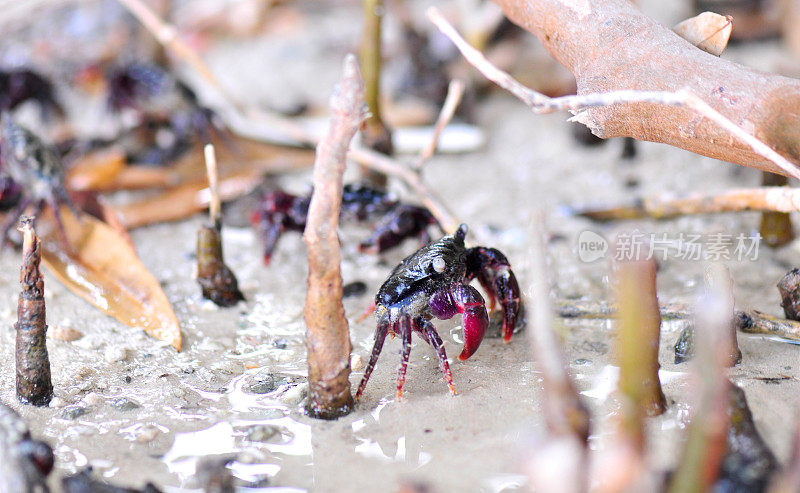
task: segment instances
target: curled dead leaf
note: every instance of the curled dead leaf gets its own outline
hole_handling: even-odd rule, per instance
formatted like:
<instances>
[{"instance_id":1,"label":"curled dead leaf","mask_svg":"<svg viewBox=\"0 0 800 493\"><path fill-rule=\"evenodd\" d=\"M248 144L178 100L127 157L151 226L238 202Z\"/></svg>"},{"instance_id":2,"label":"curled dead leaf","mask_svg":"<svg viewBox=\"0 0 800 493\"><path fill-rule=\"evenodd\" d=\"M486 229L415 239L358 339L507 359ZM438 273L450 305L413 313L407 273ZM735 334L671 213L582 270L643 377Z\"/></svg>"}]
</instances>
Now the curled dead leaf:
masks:
<instances>
[{"instance_id":1,"label":"curled dead leaf","mask_svg":"<svg viewBox=\"0 0 800 493\"><path fill-rule=\"evenodd\" d=\"M314 152L306 149L297 149L261 143L254 140L233 136L230 142L220 141L216 143L219 177L220 197L223 201L232 200L248 193L260 184L266 174L285 172L309 167L313 164ZM122 223L126 228L134 228L156 223L183 219L204 210L208 204L207 180L202 148L196 147L174 164L172 168L176 176L180 177L181 184L165 190L158 194L116 208Z\"/></svg>"},{"instance_id":2,"label":"curled dead leaf","mask_svg":"<svg viewBox=\"0 0 800 493\"><path fill-rule=\"evenodd\" d=\"M711 12L704 12L696 16L685 20L675 26L673 31L687 41L691 43L704 51L716 56L720 56L725 49L732 32L732 18Z\"/></svg>"},{"instance_id":3,"label":"curled dead leaf","mask_svg":"<svg viewBox=\"0 0 800 493\"><path fill-rule=\"evenodd\" d=\"M71 252L66 253L54 230L42 236L42 263L67 288L125 325L140 328L155 338L168 343L180 352L181 346L181 335L178 320L158 281L144 266L129 241L107 224L87 214L77 218L65 207L61 212Z\"/></svg>"},{"instance_id":4,"label":"curled dead leaf","mask_svg":"<svg viewBox=\"0 0 800 493\"><path fill-rule=\"evenodd\" d=\"M126 166L124 153L119 148L111 148L91 153L78 160L69 170L66 177L66 182L69 189L77 191L94 190L102 189L108 186Z\"/></svg>"}]
</instances>

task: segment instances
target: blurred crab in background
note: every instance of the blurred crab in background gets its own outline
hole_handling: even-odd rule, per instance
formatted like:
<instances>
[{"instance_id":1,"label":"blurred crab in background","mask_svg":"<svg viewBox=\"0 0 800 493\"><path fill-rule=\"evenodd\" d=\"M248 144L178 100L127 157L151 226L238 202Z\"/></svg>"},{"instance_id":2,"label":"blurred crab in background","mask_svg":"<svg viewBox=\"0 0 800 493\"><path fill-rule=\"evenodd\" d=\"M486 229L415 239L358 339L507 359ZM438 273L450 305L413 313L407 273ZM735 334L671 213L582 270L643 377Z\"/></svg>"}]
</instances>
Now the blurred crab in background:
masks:
<instances>
[{"instance_id":1,"label":"blurred crab in background","mask_svg":"<svg viewBox=\"0 0 800 493\"><path fill-rule=\"evenodd\" d=\"M168 71L154 64L137 62L119 64L106 68L95 65L85 68L81 75L82 85L89 87L104 87L106 104L109 111L120 118L123 128L120 134L109 141L101 142L104 147L112 143L121 146L125 151L128 163L162 165L173 162L196 143L205 144L211 142L212 137L218 137L224 144L233 145L233 141L226 126L214 111L202 105L192 89ZM83 143L83 151L93 148L87 143Z\"/></svg>"},{"instance_id":2,"label":"blurred crab in background","mask_svg":"<svg viewBox=\"0 0 800 493\"><path fill-rule=\"evenodd\" d=\"M8 113L3 113L0 119L0 208L9 211L0 231L0 240L4 244L11 230L29 207L34 207L33 215L38 217L46 204L53 210L59 234L65 246L68 244L60 213L61 206L66 205L77 215L77 209L71 200L65 187L65 177L61 158L56 148L47 144L31 131L15 123Z\"/></svg>"},{"instance_id":3,"label":"blurred crab in background","mask_svg":"<svg viewBox=\"0 0 800 493\"><path fill-rule=\"evenodd\" d=\"M348 184L344 186L340 217L344 220L363 221L382 215L372 235L360 243L359 250L366 253L380 253L398 245L407 238L417 237L421 244L429 243L430 239L427 228L438 223L428 210L422 207L402 203L386 192L361 184ZM302 233L305 228L311 194L304 196L298 196L279 190L272 190L264 193L257 209L252 213L251 220L264 242L264 263L268 265L280 237L284 231L296 231Z\"/></svg>"},{"instance_id":4,"label":"blurred crab in background","mask_svg":"<svg viewBox=\"0 0 800 493\"><path fill-rule=\"evenodd\" d=\"M29 68L20 67L9 69L0 69L0 111L6 111L13 110L28 101L34 101L38 103L43 117L54 115L64 118L64 111L61 105L56 99L53 84L41 74Z\"/></svg>"},{"instance_id":5,"label":"blurred crab in background","mask_svg":"<svg viewBox=\"0 0 800 493\"><path fill-rule=\"evenodd\" d=\"M375 300L377 327L374 346L356 395L357 400L362 395L382 349L387 334L398 335L402 341L402 358L397 381L397 396L401 398L411 349L411 335L415 332L436 351L444 377L452 394L456 393L443 342L431 321L432 317L445 320L461 313L464 330L464 345L458 359L464 361L474 354L480 345L489 324L488 316L483 297L470 283L475 277L489 296L490 309L498 299L503 311L502 333L505 342L509 342L514 331L520 310L520 292L517 280L505 255L493 248L481 247L466 248L464 242L468 227L463 223L453 235L448 235L423 247L402 261L393 271L378 291Z\"/></svg>"}]
</instances>

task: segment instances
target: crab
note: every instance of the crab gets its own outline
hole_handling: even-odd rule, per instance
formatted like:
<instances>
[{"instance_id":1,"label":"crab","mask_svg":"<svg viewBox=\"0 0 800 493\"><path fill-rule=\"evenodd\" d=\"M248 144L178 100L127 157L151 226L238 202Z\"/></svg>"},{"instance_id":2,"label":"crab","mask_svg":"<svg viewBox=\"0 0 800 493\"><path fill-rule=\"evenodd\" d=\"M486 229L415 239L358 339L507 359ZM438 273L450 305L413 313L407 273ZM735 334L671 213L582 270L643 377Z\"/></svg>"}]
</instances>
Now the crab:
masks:
<instances>
[{"instance_id":1,"label":"crab","mask_svg":"<svg viewBox=\"0 0 800 493\"><path fill-rule=\"evenodd\" d=\"M438 224L429 211L422 207L401 203L385 192L360 184L348 184L344 186L341 209L341 219L356 221L365 221L379 215L383 215L372 235L360 244L359 250L366 253L380 253L400 244L405 238L418 237L422 245L430 241L427 231L427 226ZM273 252L282 233L286 231L294 231L302 233L305 228L310 200L310 196L298 196L279 190L272 190L264 193L259 206L252 214L251 221L258 230L264 241L264 263L269 264Z\"/></svg>"},{"instance_id":2,"label":"crab","mask_svg":"<svg viewBox=\"0 0 800 493\"><path fill-rule=\"evenodd\" d=\"M123 144L133 149L129 152L131 161L152 164L165 164L179 156L197 140L209 144L212 134L233 147L233 141L225 125L214 111L202 105L194 91L184 83L156 65L140 63L133 63L111 68L106 75L108 109L118 114L130 109L137 115L138 125L132 131L122 134Z\"/></svg>"},{"instance_id":3,"label":"crab","mask_svg":"<svg viewBox=\"0 0 800 493\"><path fill-rule=\"evenodd\" d=\"M415 332L436 351L445 380L452 394L456 394L451 372L443 342L430 319L435 318L445 320L461 313L464 330L464 344L458 359L464 361L474 354L480 345L489 322L483 296L469 283L476 278L488 295L491 310L498 299L503 311L502 335L505 342L509 342L514 331L520 309L520 290L515 276L505 255L493 248L481 247L466 248L464 242L468 229L465 224L461 224L457 231L425 246L406 258L395 268L379 290L375 298L375 312L377 327L373 349L356 394L357 400L362 395L382 349L387 334L398 335L402 341L402 357L397 380L397 397L401 398L411 347L411 335Z\"/></svg>"},{"instance_id":4,"label":"crab","mask_svg":"<svg viewBox=\"0 0 800 493\"><path fill-rule=\"evenodd\" d=\"M62 162L58 152L55 148L45 143L31 131L15 123L6 112L0 118L0 184L4 185L0 193L4 207L10 211L0 233L0 244L3 244L20 217L32 205L34 209L33 216L38 216L45 204L52 208L60 236L64 244L68 244L60 213L60 207L66 205L78 216L77 209L71 200L65 187L65 177Z\"/></svg>"},{"instance_id":5,"label":"crab","mask_svg":"<svg viewBox=\"0 0 800 493\"><path fill-rule=\"evenodd\" d=\"M46 478L54 467L54 456L51 447L44 442L33 439L26 423L13 409L0 402L0 491L7 492L23 491L28 492L48 492Z\"/></svg>"},{"instance_id":6,"label":"crab","mask_svg":"<svg viewBox=\"0 0 800 493\"><path fill-rule=\"evenodd\" d=\"M39 104L42 116L55 115L64 118L64 111L61 105L56 99L53 84L42 75L28 68L14 68L5 70L0 68L0 110L12 110L28 101L35 101Z\"/></svg>"}]
</instances>

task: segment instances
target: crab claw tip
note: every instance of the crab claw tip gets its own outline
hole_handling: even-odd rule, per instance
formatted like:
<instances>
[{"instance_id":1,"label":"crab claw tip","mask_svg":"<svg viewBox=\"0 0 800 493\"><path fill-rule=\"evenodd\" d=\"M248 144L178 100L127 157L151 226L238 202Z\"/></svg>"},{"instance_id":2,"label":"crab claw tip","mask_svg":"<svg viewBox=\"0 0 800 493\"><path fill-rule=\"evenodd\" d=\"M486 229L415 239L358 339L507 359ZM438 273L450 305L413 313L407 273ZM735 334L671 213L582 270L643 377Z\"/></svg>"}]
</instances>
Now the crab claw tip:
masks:
<instances>
[{"instance_id":1,"label":"crab claw tip","mask_svg":"<svg viewBox=\"0 0 800 493\"><path fill-rule=\"evenodd\" d=\"M465 223L461 223L455 233L454 236L459 239L463 241L465 239L468 232L468 227Z\"/></svg>"}]
</instances>

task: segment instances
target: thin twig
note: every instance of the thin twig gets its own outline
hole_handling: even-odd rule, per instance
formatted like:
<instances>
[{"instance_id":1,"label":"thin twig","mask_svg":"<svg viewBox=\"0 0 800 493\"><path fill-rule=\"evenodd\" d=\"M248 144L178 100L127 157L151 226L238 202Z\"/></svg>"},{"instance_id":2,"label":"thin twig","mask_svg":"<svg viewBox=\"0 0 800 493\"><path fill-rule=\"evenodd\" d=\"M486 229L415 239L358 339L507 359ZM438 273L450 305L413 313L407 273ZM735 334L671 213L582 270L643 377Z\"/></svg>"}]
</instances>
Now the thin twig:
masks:
<instances>
[{"instance_id":1,"label":"thin twig","mask_svg":"<svg viewBox=\"0 0 800 493\"><path fill-rule=\"evenodd\" d=\"M635 103L649 103L670 106L686 107L711 120L750 147L753 151L771 161L790 176L800 179L800 170L790 162L764 143L731 121L686 89L682 89L676 92L625 90L550 98L521 84L510 75L496 67L481 53L464 40L435 7L430 7L427 11L428 18L436 25L439 30L453 42L468 62L496 84L510 92L528 106L534 113L543 114L558 111L579 111L589 108Z\"/></svg>"},{"instance_id":2,"label":"thin twig","mask_svg":"<svg viewBox=\"0 0 800 493\"><path fill-rule=\"evenodd\" d=\"M432 157L437 148L441 134L452 119L465 91L465 83L459 79L455 79L450 82L445 100L434 127L434 131L430 141L427 146L423 149L414 165L414 170L421 170L424 163Z\"/></svg>"},{"instance_id":3,"label":"thin twig","mask_svg":"<svg viewBox=\"0 0 800 493\"><path fill-rule=\"evenodd\" d=\"M734 320L736 328L746 333L770 335L782 338L791 341L800 341L800 322L787 319L783 319L765 314L756 310L747 310L736 313Z\"/></svg>"},{"instance_id":4,"label":"thin twig","mask_svg":"<svg viewBox=\"0 0 800 493\"><path fill-rule=\"evenodd\" d=\"M210 200L209 205L209 218L213 224L219 222L221 213L221 206L219 194L219 190L217 164L214 146L208 143L204 148L204 153L209 185Z\"/></svg>"},{"instance_id":5,"label":"thin twig","mask_svg":"<svg viewBox=\"0 0 800 493\"><path fill-rule=\"evenodd\" d=\"M607 206L593 207L581 206L573 208L574 214L600 221L647 218L666 219L685 215L751 211L791 212L800 210L800 188L776 187L758 187L760 188L737 189L718 192L702 192L677 197L671 194L663 194L636 199L628 204L615 204Z\"/></svg>"},{"instance_id":6,"label":"thin twig","mask_svg":"<svg viewBox=\"0 0 800 493\"><path fill-rule=\"evenodd\" d=\"M614 304L604 302L600 302L579 300L562 300L557 302L556 313L561 318L608 319L616 317L618 313L618 307ZM666 320L679 320L691 318L693 314L689 307L683 304L675 303L663 304L659 305L660 316Z\"/></svg>"},{"instance_id":7,"label":"thin twig","mask_svg":"<svg viewBox=\"0 0 800 493\"><path fill-rule=\"evenodd\" d=\"M359 163L386 174L400 179L414 192L437 220L446 233L451 234L456 231L460 223L439 198L426 186L421 177L407 166L380 153L354 144L348 153L348 157Z\"/></svg>"}]
</instances>

